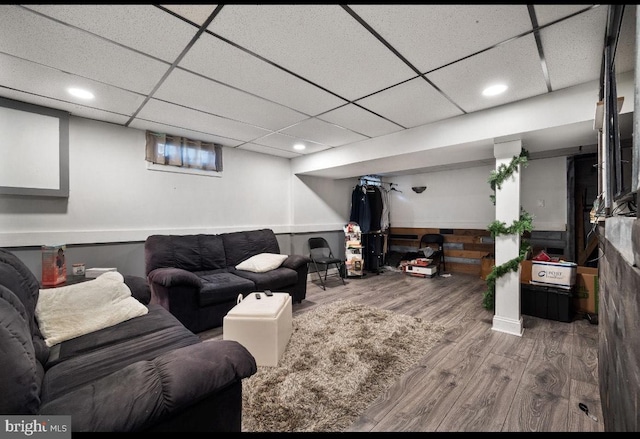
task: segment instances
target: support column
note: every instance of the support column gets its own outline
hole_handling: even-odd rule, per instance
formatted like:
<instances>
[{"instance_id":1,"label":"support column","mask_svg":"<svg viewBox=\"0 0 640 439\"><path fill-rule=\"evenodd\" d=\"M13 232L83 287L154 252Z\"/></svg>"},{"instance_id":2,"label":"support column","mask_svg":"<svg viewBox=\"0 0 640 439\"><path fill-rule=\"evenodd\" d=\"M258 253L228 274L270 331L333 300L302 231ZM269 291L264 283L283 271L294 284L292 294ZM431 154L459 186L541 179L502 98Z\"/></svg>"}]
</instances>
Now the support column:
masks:
<instances>
[{"instance_id":1,"label":"support column","mask_svg":"<svg viewBox=\"0 0 640 439\"><path fill-rule=\"evenodd\" d=\"M523 332L523 321L520 311L520 268L517 272L510 271L496 279L495 294L495 311L492 329L501 332L522 336ZM517 172L515 172L503 182L500 189L496 188L496 202L495 206L496 220L503 222L508 227L520 218L520 165ZM520 242L520 235L516 233L509 235L498 235L495 239L495 265L499 266L519 256ZM508 167L514 156L519 156L522 149L521 140L499 143L494 143L494 156L496 160L496 171L503 164Z\"/></svg>"}]
</instances>

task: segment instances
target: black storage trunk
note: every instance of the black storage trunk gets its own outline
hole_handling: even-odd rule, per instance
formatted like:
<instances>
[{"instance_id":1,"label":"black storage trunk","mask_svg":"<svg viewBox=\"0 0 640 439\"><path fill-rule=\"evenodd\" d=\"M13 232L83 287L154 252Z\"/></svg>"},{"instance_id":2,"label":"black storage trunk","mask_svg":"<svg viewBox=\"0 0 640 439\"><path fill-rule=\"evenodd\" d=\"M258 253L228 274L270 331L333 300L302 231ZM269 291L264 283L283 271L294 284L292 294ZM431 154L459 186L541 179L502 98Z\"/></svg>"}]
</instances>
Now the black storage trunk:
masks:
<instances>
[{"instance_id":1,"label":"black storage trunk","mask_svg":"<svg viewBox=\"0 0 640 439\"><path fill-rule=\"evenodd\" d=\"M362 235L362 243L364 247L364 268L366 271L378 273L380 272L384 263L384 234L380 233L367 233Z\"/></svg>"},{"instance_id":2,"label":"black storage trunk","mask_svg":"<svg viewBox=\"0 0 640 439\"><path fill-rule=\"evenodd\" d=\"M521 313L527 315L553 320L565 322L571 322L574 314L572 298L573 296L573 291L564 289L530 284L521 284Z\"/></svg>"}]
</instances>

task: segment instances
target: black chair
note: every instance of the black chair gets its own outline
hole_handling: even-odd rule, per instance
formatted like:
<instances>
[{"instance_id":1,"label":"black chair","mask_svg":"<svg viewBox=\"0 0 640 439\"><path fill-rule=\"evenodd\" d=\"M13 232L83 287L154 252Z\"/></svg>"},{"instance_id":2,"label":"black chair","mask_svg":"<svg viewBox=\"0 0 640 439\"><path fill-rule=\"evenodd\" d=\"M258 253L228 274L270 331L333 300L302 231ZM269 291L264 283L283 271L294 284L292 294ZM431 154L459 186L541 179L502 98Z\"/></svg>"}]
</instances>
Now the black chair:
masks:
<instances>
[{"instance_id":1,"label":"black chair","mask_svg":"<svg viewBox=\"0 0 640 439\"><path fill-rule=\"evenodd\" d=\"M440 234L426 234L421 237L420 244L420 248L430 247L435 251L430 255L426 257L435 260L437 264L437 273L439 274L442 272L446 271L446 267L444 249L444 235ZM442 267L442 270L439 268Z\"/></svg>"},{"instance_id":2,"label":"black chair","mask_svg":"<svg viewBox=\"0 0 640 439\"><path fill-rule=\"evenodd\" d=\"M313 237L308 240L310 251L310 258L314 265L316 272L318 275L323 289L326 290L325 282L326 282L328 270L331 265L335 265L338 275L342 281L343 285L345 285L344 279L341 274L341 266L344 262L343 260L334 256L328 242L323 237ZM318 267L317 265L324 266L324 279Z\"/></svg>"}]
</instances>

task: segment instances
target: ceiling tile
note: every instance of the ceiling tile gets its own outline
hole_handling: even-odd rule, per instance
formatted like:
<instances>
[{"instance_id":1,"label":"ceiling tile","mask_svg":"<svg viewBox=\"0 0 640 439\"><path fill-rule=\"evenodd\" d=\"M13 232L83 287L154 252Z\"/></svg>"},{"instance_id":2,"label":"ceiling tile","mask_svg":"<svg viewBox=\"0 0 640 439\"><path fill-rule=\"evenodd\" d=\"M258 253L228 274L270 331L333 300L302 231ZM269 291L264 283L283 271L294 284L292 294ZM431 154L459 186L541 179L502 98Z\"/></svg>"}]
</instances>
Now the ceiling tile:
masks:
<instances>
[{"instance_id":1,"label":"ceiling tile","mask_svg":"<svg viewBox=\"0 0 640 439\"><path fill-rule=\"evenodd\" d=\"M48 108L52 108L66 112L73 116L97 120L120 125L124 125L130 117L118 114L76 104L57 100L42 96L26 93L19 91L4 89L1 97Z\"/></svg>"},{"instance_id":2,"label":"ceiling tile","mask_svg":"<svg viewBox=\"0 0 640 439\"><path fill-rule=\"evenodd\" d=\"M357 103L406 128L414 127L438 120L463 114L463 112L448 100L440 93L420 77L391 88L361 100Z\"/></svg>"},{"instance_id":3,"label":"ceiling tile","mask_svg":"<svg viewBox=\"0 0 640 439\"><path fill-rule=\"evenodd\" d=\"M336 93L346 99L353 100L414 76L414 72L344 10L338 5L315 5L311 4L277 5L262 4L258 5L226 5L207 29L222 36L298 75L306 78L312 82Z\"/></svg>"},{"instance_id":4,"label":"ceiling tile","mask_svg":"<svg viewBox=\"0 0 640 439\"><path fill-rule=\"evenodd\" d=\"M255 141L251 143L272 147L285 151L290 151L298 155L304 155L322 151L330 148L329 146L306 140L301 139L280 133L273 133L255 140ZM304 144L306 148L301 151L294 150L293 146L299 143Z\"/></svg>"},{"instance_id":5,"label":"ceiling tile","mask_svg":"<svg viewBox=\"0 0 640 439\"><path fill-rule=\"evenodd\" d=\"M172 64L199 29L152 5L103 4L81 5L53 5L26 5L26 7L109 40L154 56Z\"/></svg>"},{"instance_id":6,"label":"ceiling tile","mask_svg":"<svg viewBox=\"0 0 640 439\"><path fill-rule=\"evenodd\" d=\"M329 123L316 119L309 119L282 131L282 133L323 144L335 147L344 145L358 141L367 139L366 137Z\"/></svg>"},{"instance_id":7,"label":"ceiling tile","mask_svg":"<svg viewBox=\"0 0 640 439\"><path fill-rule=\"evenodd\" d=\"M141 93L149 93L169 67L167 64L153 59L68 26L61 24L15 5L0 5L0 51L46 65L54 68ZM26 21L30 26L23 26Z\"/></svg>"},{"instance_id":8,"label":"ceiling tile","mask_svg":"<svg viewBox=\"0 0 640 439\"><path fill-rule=\"evenodd\" d=\"M472 112L535 96L545 93L547 89L534 37L530 34L507 43L434 72L427 76L436 86L467 112ZM509 88L504 94L488 98L481 95L484 88L497 83L505 83Z\"/></svg>"},{"instance_id":9,"label":"ceiling tile","mask_svg":"<svg viewBox=\"0 0 640 439\"><path fill-rule=\"evenodd\" d=\"M15 88L34 95L43 96L73 105L77 104L83 107L92 107L98 109L117 113L130 117L144 101L144 96L130 92L101 83L66 73L14 57L0 54L0 84L11 84ZM93 100L85 101L70 95L66 90L71 87L78 87L91 91L96 96Z\"/></svg>"},{"instance_id":10,"label":"ceiling tile","mask_svg":"<svg viewBox=\"0 0 640 439\"><path fill-rule=\"evenodd\" d=\"M285 107L265 100L247 93L215 82L202 77L176 68L163 83L153 96L158 99L165 100L227 118L273 130L281 129L306 119L307 116Z\"/></svg>"},{"instance_id":11,"label":"ceiling tile","mask_svg":"<svg viewBox=\"0 0 640 439\"><path fill-rule=\"evenodd\" d=\"M534 7L537 21L539 26L543 26L560 19L595 5L558 4L536 4Z\"/></svg>"},{"instance_id":12,"label":"ceiling tile","mask_svg":"<svg viewBox=\"0 0 640 439\"><path fill-rule=\"evenodd\" d=\"M634 70L636 61L636 15L637 5L625 5L625 10L622 22L616 53L615 63L617 75L618 74Z\"/></svg>"},{"instance_id":13,"label":"ceiling tile","mask_svg":"<svg viewBox=\"0 0 640 439\"><path fill-rule=\"evenodd\" d=\"M388 5L354 5L350 7L378 32L390 44L423 73L497 44L532 29L526 5L509 5L505 4L487 5L460 4L456 5L402 5L390 4Z\"/></svg>"},{"instance_id":14,"label":"ceiling tile","mask_svg":"<svg viewBox=\"0 0 640 439\"><path fill-rule=\"evenodd\" d=\"M200 26L202 25L215 9L218 5L192 4L177 4L165 5L163 4L162 6L191 21Z\"/></svg>"},{"instance_id":15,"label":"ceiling tile","mask_svg":"<svg viewBox=\"0 0 640 439\"><path fill-rule=\"evenodd\" d=\"M235 147L243 143L242 141L234 140L227 138L204 133L200 131L189 130L171 125L147 121L140 119L135 119L129 126L133 128L180 136L186 137L193 140L197 140L215 143L230 147Z\"/></svg>"},{"instance_id":16,"label":"ceiling tile","mask_svg":"<svg viewBox=\"0 0 640 439\"><path fill-rule=\"evenodd\" d=\"M553 90L557 90L570 86L598 79L600 75L600 70L602 59L602 48L604 44L603 36L606 28L607 14L607 9L600 7L545 28L540 31L540 36L544 50L544 54ZM601 51L593 51L592 47L600 47Z\"/></svg>"},{"instance_id":17,"label":"ceiling tile","mask_svg":"<svg viewBox=\"0 0 640 439\"><path fill-rule=\"evenodd\" d=\"M269 131L256 127L184 107L156 100L152 98L142 109L138 115L138 118L169 125L218 136L236 141L238 140L249 141L269 133ZM221 142L225 146L229 144L226 142Z\"/></svg>"},{"instance_id":18,"label":"ceiling tile","mask_svg":"<svg viewBox=\"0 0 640 439\"><path fill-rule=\"evenodd\" d=\"M311 116L321 113L344 104L344 100L267 62L249 54L209 34L203 34L180 62L179 66L232 86L243 90Z\"/></svg>"},{"instance_id":19,"label":"ceiling tile","mask_svg":"<svg viewBox=\"0 0 640 439\"><path fill-rule=\"evenodd\" d=\"M265 154L273 156L277 156L287 158L293 158L301 156L302 154L293 151L289 151L253 143L246 143L237 148Z\"/></svg>"},{"instance_id":20,"label":"ceiling tile","mask_svg":"<svg viewBox=\"0 0 640 439\"><path fill-rule=\"evenodd\" d=\"M325 121L347 128L353 131L369 137L375 137L402 130L402 127L353 104L349 104L321 115L318 118Z\"/></svg>"}]
</instances>

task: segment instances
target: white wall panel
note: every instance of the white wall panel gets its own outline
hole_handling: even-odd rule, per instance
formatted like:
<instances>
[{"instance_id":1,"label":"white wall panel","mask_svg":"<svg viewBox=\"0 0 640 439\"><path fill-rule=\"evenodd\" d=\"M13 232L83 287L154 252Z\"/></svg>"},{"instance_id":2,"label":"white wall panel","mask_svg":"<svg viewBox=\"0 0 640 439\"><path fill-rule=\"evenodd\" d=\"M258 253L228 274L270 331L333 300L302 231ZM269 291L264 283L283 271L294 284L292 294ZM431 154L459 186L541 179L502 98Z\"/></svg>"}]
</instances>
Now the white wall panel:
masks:
<instances>
[{"instance_id":1,"label":"white wall panel","mask_svg":"<svg viewBox=\"0 0 640 439\"><path fill-rule=\"evenodd\" d=\"M336 230L341 230L349 220L351 204L351 196L353 189L358 182L356 178L344 179L336 179L308 176L298 176L292 175L293 208L292 231L297 232L314 232Z\"/></svg>"},{"instance_id":2,"label":"white wall panel","mask_svg":"<svg viewBox=\"0 0 640 439\"><path fill-rule=\"evenodd\" d=\"M391 225L397 227L471 228L476 229L486 229L495 218L495 208L489 197L492 191L488 182L491 170L495 170L495 165L393 177L392 181L398 184L398 188L403 193L391 192ZM566 157L530 160L521 171L521 197L522 207L534 216L534 230L566 230L567 216ZM426 190L419 195L411 190L411 186L427 186ZM538 206L541 199L545 206Z\"/></svg>"},{"instance_id":3,"label":"white wall panel","mask_svg":"<svg viewBox=\"0 0 640 439\"><path fill-rule=\"evenodd\" d=\"M268 227L277 232L288 232L291 220L290 165L287 159L228 148L223 149L224 170L221 178L146 170L144 156L145 140L144 131L73 117L70 121L70 189L68 199L46 199L31 197L0 196L0 246L26 246L56 243L72 244L87 243L139 241L154 233L212 233Z\"/></svg>"}]
</instances>

